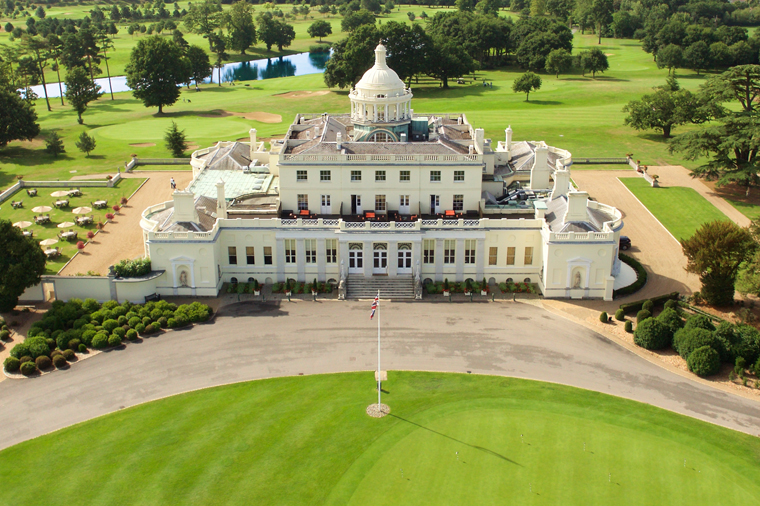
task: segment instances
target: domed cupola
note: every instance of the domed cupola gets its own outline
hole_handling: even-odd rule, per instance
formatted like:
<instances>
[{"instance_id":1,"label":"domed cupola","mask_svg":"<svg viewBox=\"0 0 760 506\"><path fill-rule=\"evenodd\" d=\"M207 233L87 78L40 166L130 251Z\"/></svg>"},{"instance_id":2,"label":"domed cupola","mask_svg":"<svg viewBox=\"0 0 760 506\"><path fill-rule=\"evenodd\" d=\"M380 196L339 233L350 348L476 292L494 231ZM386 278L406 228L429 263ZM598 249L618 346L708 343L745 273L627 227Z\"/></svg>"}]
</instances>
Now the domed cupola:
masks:
<instances>
[{"instance_id":1,"label":"domed cupola","mask_svg":"<svg viewBox=\"0 0 760 506\"><path fill-rule=\"evenodd\" d=\"M372 140L399 141L400 133L407 133L412 114L411 105L412 93L398 76L386 63L386 48L380 43L375 50L375 65L367 71L349 94L351 102L351 117L355 127L355 140ZM384 132L385 135L376 135Z\"/></svg>"}]
</instances>

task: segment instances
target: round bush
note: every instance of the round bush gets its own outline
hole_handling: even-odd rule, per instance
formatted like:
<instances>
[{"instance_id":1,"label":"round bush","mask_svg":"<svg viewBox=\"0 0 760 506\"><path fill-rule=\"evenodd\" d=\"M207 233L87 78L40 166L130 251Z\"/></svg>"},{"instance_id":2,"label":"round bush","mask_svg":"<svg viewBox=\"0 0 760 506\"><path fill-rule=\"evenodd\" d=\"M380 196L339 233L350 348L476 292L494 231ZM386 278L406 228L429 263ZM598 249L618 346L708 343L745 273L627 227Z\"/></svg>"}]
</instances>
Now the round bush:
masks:
<instances>
[{"instance_id":1,"label":"round bush","mask_svg":"<svg viewBox=\"0 0 760 506\"><path fill-rule=\"evenodd\" d=\"M21 364L20 368L20 372L25 375L29 376L33 374L37 371L37 368L34 362L30 361Z\"/></svg>"},{"instance_id":2,"label":"round bush","mask_svg":"<svg viewBox=\"0 0 760 506\"><path fill-rule=\"evenodd\" d=\"M23 356L19 359L22 364L26 362L33 361L32 357L28 356Z\"/></svg>"},{"instance_id":3,"label":"round bush","mask_svg":"<svg viewBox=\"0 0 760 506\"><path fill-rule=\"evenodd\" d=\"M658 315L657 319L663 323L668 328L672 335L683 327L684 322L683 321L676 310L672 308L669 308L664 310Z\"/></svg>"},{"instance_id":4,"label":"round bush","mask_svg":"<svg viewBox=\"0 0 760 506\"><path fill-rule=\"evenodd\" d=\"M717 373L720 369L720 359L719 354L716 350L709 346L703 346L694 350L689 356L687 360L687 363L689 370L700 376L709 376Z\"/></svg>"},{"instance_id":5,"label":"round bush","mask_svg":"<svg viewBox=\"0 0 760 506\"><path fill-rule=\"evenodd\" d=\"M125 336L126 332L123 328L119 327L118 327L113 330L112 335L116 335L119 336L122 340Z\"/></svg>"},{"instance_id":6,"label":"round bush","mask_svg":"<svg viewBox=\"0 0 760 506\"><path fill-rule=\"evenodd\" d=\"M78 350L79 353L87 353L87 346L83 343L79 345Z\"/></svg>"},{"instance_id":7,"label":"round bush","mask_svg":"<svg viewBox=\"0 0 760 506\"><path fill-rule=\"evenodd\" d=\"M109 338L108 341L108 345L113 347L114 346L120 346L122 343L122 338L116 334L112 334Z\"/></svg>"},{"instance_id":8,"label":"round bush","mask_svg":"<svg viewBox=\"0 0 760 506\"><path fill-rule=\"evenodd\" d=\"M66 360L69 361L73 360L76 356L74 351L70 349L66 349L68 350L64 350L63 355Z\"/></svg>"},{"instance_id":9,"label":"round bush","mask_svg":"<svg viewBox=\"0 0 760 506\"><path fill-rule=\"evenodd\" d=\"M102 306L103 309L112 310L119 306L118 302L114 300L111 300L104 302Z\"/></svg>"},{"instance_id":10,"label":"round bush","mask_svg":"<svg viewBox=\"0 0 760 506\"><path fill-rule=\"evenodd\" d=\"M103 329L109 333L113 331L113 329L119 326L118 320L110 319L103 322Z\"/></svg>"},{"instance_id":11,"label":"round bush","mask_svg":"<svg viewBox=\"0 0 760 506\"><path fill-rule=\"evenodd\" d=\"M169 318L167 321L167 326L170 328L175 328L177 327L177 323L175 319L176 318Z\"/></svg>"},{"instance_id":12,"label":"round bush","mask_svg":"<svg viewBox=\"0 0 760 506\"><path fill-rule=\"evenodd\" d=\"M128 321L128 325L133 328L134 328L143 321L137 316L134 317L130 318Z\"/></svg>"},{"instance_id":13,"label":"round bush","mask_svg":"<svg viewBox=\"0 0 760 506\"><path fill-rule=\"evenodd\" d=\"M649 300L647 300L643 303L642 308L642 309L650 312L651 313L654 309L654 305L653 301Z\"/></svg>"},{"instance_id":14,"label":"round bush","mask_svg":"<svg viewBox=\"0 0 760 506\"><path fill-rule=\"evenodd\" d=\"M158 325L162 328L167 328L168 324L168 319L165 317L161 316L157 321Z\"/></svg>"},{"instance_id":15,"label":"round bush","mask_svg":"<svg viewBox=\"0 0 760 506\"><path fill-rule=\"evenodd\" d=\"M704 346L709 346L717 351L720 344L711 331L700 328L696 328L688 329L684 328L675 333L673 343L673 347L683 359L688 359L689 355L695 350Z\"/></svg>"},{"instance_id":16,"label":"round bush","mask_svg":"<svg viewBox=\"0 0 760 506\"><path fill-rule=\"evenodd\" d=\"M45 341L47 345L49 350L54 349L55 349L56 345L56 340L52 338L46 338Z\"/></svg>"},{"instance_id":17,"label":"round bush","mask_svg":"<svg viewBox=\"0 0 760 506\"><path fill-rule=\"evenodd\" d=\"M160 309L156 308L151 311L150 314L151 319L155 321L156 320L163 316L163 311Z\"/></svg>"},{"instance_id":18,"label":"round bush","mask_svg":"<svg viewBox=\"0 0 760 506\"><path fill-rule=\"evenodd\" d=\"M145 330L146 326L144 324L140 323L136 325L134 329L137 333L142 334L146 331Z\"/></svg>"},{"instance_id":19,"label":"round bush","mask_svg":"<svg viewBox=\"0 0 760 506\"><path fill-rule=\"evenodd\" d=\"M705 329L710 331L714 331L715 327L711 320L706 316L697 314L699 315L694 315L688 318L684 326L684 329L700 328Z\"/></svg>"},{"instance_id":20,"label":"round bush","mask_svg":"<svg viewBox=\"0 0 760 506\"><path fill-rule=\"evenodd\" d=\"M66 358L62 355L57 355L53 360L53 366L54 364L56 368L63 368L67 366L68 362Z\"/></svg>"},{"instance_id":21,"label":"round bush","mask_svg":"<svg viewBox=\"0 0 760 506\"><path fill-rule=\"evenodd\" d=\"M4 362L4 370L10 373L13 373L18 371L21 365L20 359L13 357L7 357Z\"/></svg>"},{"instance_id":22,"label":"round bush","mask_svg":"<svg viewBox=\"0 0 760 506\"><path fill-rule=\"evenodd\" d=\"M10 339L10 332L7 330L4 330L0 331L0 340L5 341L11 340Z\"/></svg>"},{"instance_id":23,"label":"round bush","mask_svg":"<svg viewBox=\"0 0 760 506\"><path fill-rule=\"evenodd\" d=\"M50 358L46 356L39 356L35 361L36 366L39 370L43 370L47 369L51 366L52 362Z\"/></svg>"},{"instance_id":24,"label":"round bush","mask_svg":"<svg viewBox=\"0 0 760 506\"><path fill-rule=\"evenodd\" d=\"M152 319L148 316L142 318L142 323L147 326L148 325L152 323Z\"/></svg>"},{"instance_id":25,"label":"round bush","mask_svg":"<svg viewBox=\"0 0 760 506\"><path fill-rule=\"evenodd\" d=\"M119 316L117 320L119 326L122 326L128 323L128 318L126 318L126 316L121 315L123 316Z\"/></svg>"},{"instance_id":26,"label":"round bush","mask_svg":"<svg viewBox=\"0 0 760 506\"><path fill-rule=\"evenodd\" d=\"M141 318L149 317L150 315L150 310L145 307L143 307L138 310L138 316Z\"/></svg>"},{"instance_id":27,"label":"round bush","mask_svg":"<svg viewBox=\"0 0 760 506\"><path fill-rule=\"evenodd\" d=\"M602 323L608 323L608 319L609 319L607 312L603 311L602 313L601 311L599 318Z\"/></svg>"},{"instance_id":28,"label":"round bush","mask_svg":"<svg viewBox=\"0 0 760 506\"><path fill-rule=\"evenodd\" d=\"M17 344L10 350L10 355L16 358L22 358L20 357L31 355L29 349L29 345L28 340Z\"/></svg>"},{"instance_id":29,"label":"round bush","mask_svg":"<svg viewBox=\"0 0 760 506\"><path fill-rule=\"evenodd\" d=\"M637 324L648 318L652 316L650 311L642 309L637 313L636 320Z\"/></svg>"},{"instance_id":30,"label":"round bush","mask_svg":"<svg viewBox=\"0 0 760 506\"><path fill-rule=\"evenodd\" d=\"M108 335L104 333L97 333L93 339L92 343L92 347L96 349L102 349L108 346Z\"/></svg>"},{"instance_id":31,"label":"round bush","mask_svg":"<svg viewBox=\"0 0 760 506\"><path fill-rule=\"evenodd\" d=\"M132 310L130 310L130 311L126 313L125 317L129 320L133 318L138 316L138 314Z\"/></svg>"},{"instance_id":32,"label":"round bush","mask_svg":"<svg viewBox=\"0 0 760 506\"><path fill-rule=\"evenodd\" d=\"M81 342L79 339L72 339L68 344L68 349L73 351L77 350ZM65 351L64 354L65 356Z\"/></svg>"},{"instance_id":33,"label":"round bush","mask_svg":"<svg viewBox=\"0 0 760 506\"><path fill-rule=\"evenodd\" d=\"M53 350L55 351L51 352L50 358L52 358L57 355L61 355L64 353L60 350Z\"/></svg>"},{"instance_id":34,"label":"round bush","mask_svg":"<svg viewBox=\"0 0 760 506\"><path fill-rule=\"evenodd\" d=\"M50 354L50 347L48 343L47 339L41 336L37 336L30 339L27 339L24 343L28 345L29 354L34 360L39 356L45 355L46 356Z\"/></svg>"},{"instance_id":35,"label":"round bush","mask_svg":"<svg viewBox=\"0 0 760 506\"><path fill-rule=\"evenodd\" d=\"M665 302L664 307L666 309L677 309L679 306L678 301L671 299L670 299Z\"/></svg>"},{"instance_id":36,"label":"round bush","mask_svg":"<svg viewBox=\"0 0 760 506\"><path fill-rule=\"evenodd\" d=\"M632 321L628 320L625 322L624 329L625 331L629 333L632 333L633 331L633 325Z\"/></svg>"},{"instance_id":37,"label":"round bush","mask_svg":"<svg viewBox=\"0 0 760 506\"><path fill-rule=\"evenodd\" d=\"M92 341L95 335L96 335L96 331L94 330L87 330L83 332L81 340L84 345L88 346L92 346Z\"/></svg>"},{"instance_id":38,"label":"round bush","mask_svg":"<svg viewBox=\"0 0 760 506\"><path fill-rule=\"evenodd\" d=\"M618 309L615 313L615 319L619 321L625 321L625 310L621 309Z\"/></svg>"},{"instance_id":39,"label":"round bush","mask_svg":"<svg viewBox=\"0 0 760 506\"><path fill-rule=\"evenodd\" d=\"M651 350L658 350L669 346L671 342L671 336L666 326L659 321L653 318L647 318L637 325L634 335L634 342L639 346Z\"/></svg>"},{"instance_id":40,"label":"round bush","mask_svg":"<svg viewBox=\"0 0 760 506\"><path fill-rule=\"evenodd\" d=\"M128 340L132 341L136 341L138 338L138 334L136 330L132 329L131 329L126 332L125 336Z\"/></svg>"}]
</instances>

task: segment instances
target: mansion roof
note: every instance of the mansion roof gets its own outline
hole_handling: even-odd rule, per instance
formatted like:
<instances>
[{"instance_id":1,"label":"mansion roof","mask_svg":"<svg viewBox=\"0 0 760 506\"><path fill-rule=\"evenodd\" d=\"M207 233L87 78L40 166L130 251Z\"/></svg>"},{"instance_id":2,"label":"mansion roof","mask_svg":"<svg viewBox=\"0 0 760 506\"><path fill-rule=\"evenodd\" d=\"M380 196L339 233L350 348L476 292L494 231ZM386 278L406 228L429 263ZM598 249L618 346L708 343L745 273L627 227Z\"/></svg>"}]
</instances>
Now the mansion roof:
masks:
<instances>
[{"instance_id":1,"label":"mansion roof","mask_svg":"<svg viewBox=\"0 0 760 506\"><path fill-rule=\"evenodd\" d=\"M546 221L552 232L559 233L575 232L579 233L596 232L603 232L604 222L615 221L617 217L604 210L586 206L587 217L586 221L577 221L565 222L564 219L568 206L567 196L563 195L547 202L547 210L545 216Z\"/></svg>"}]
</instances>

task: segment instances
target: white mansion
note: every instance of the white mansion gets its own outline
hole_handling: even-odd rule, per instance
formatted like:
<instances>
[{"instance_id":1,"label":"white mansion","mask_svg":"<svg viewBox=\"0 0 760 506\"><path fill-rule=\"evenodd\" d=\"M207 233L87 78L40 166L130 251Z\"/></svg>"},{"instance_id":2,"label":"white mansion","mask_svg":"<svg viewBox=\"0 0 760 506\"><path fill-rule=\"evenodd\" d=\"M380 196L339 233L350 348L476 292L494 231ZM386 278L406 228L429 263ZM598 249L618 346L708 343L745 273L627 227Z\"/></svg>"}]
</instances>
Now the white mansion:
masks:
<instances>
[{"instance_id":1,"label":"white mansion","mask_svg":"<svg viewBox=\"0 0 760 506\"><path fill-rule=\"evenodd\" d=\"M172 201L149 207L142 215L146 255L151 258L153 269L166 271L156 282L156 292L165 295L217 295L224 282L259 282L347 280L348 287L374 279L410 283L412 279L441 281L486 280L492 283L511 280L536 283L546 297L611 298L620 263L618 259L619 234L624 221L616 208L590 200L586 192L573 190L570 181L571 153L539 142L513 142L511 127L496 146L462 114L414 114L411 92L386 64L384 46L377 46L375 63L350 93L350 114L298 114L283 140L274 141L268 151L252 129L250 143L224 142L192 153L193 181L185 191L175 191Z\"/></svg>"}]
</instances>

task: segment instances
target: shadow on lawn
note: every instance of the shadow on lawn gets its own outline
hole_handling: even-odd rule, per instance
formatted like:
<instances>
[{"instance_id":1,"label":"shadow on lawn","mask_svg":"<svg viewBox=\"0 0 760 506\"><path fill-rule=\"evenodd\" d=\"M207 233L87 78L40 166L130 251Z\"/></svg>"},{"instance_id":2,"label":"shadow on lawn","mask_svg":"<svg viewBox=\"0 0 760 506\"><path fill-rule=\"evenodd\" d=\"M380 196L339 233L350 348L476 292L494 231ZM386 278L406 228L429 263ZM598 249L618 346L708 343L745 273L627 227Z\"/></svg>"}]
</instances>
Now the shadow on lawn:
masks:
<instances>
[{"instance_id":1,"label":"shadow on lawn","mask_svg":"<svg viewBox=\"0 0 760 506\"><path fill-rule=\"evenodd\" d=\"M391 413L390 416L407 423L411 424L428 431L464 445L491 455L515 465L522 467L522 465L492 450L479 446L470 444L457 439L453 437L434 430L412 421Z\"/></svg>"}]
</instances>

